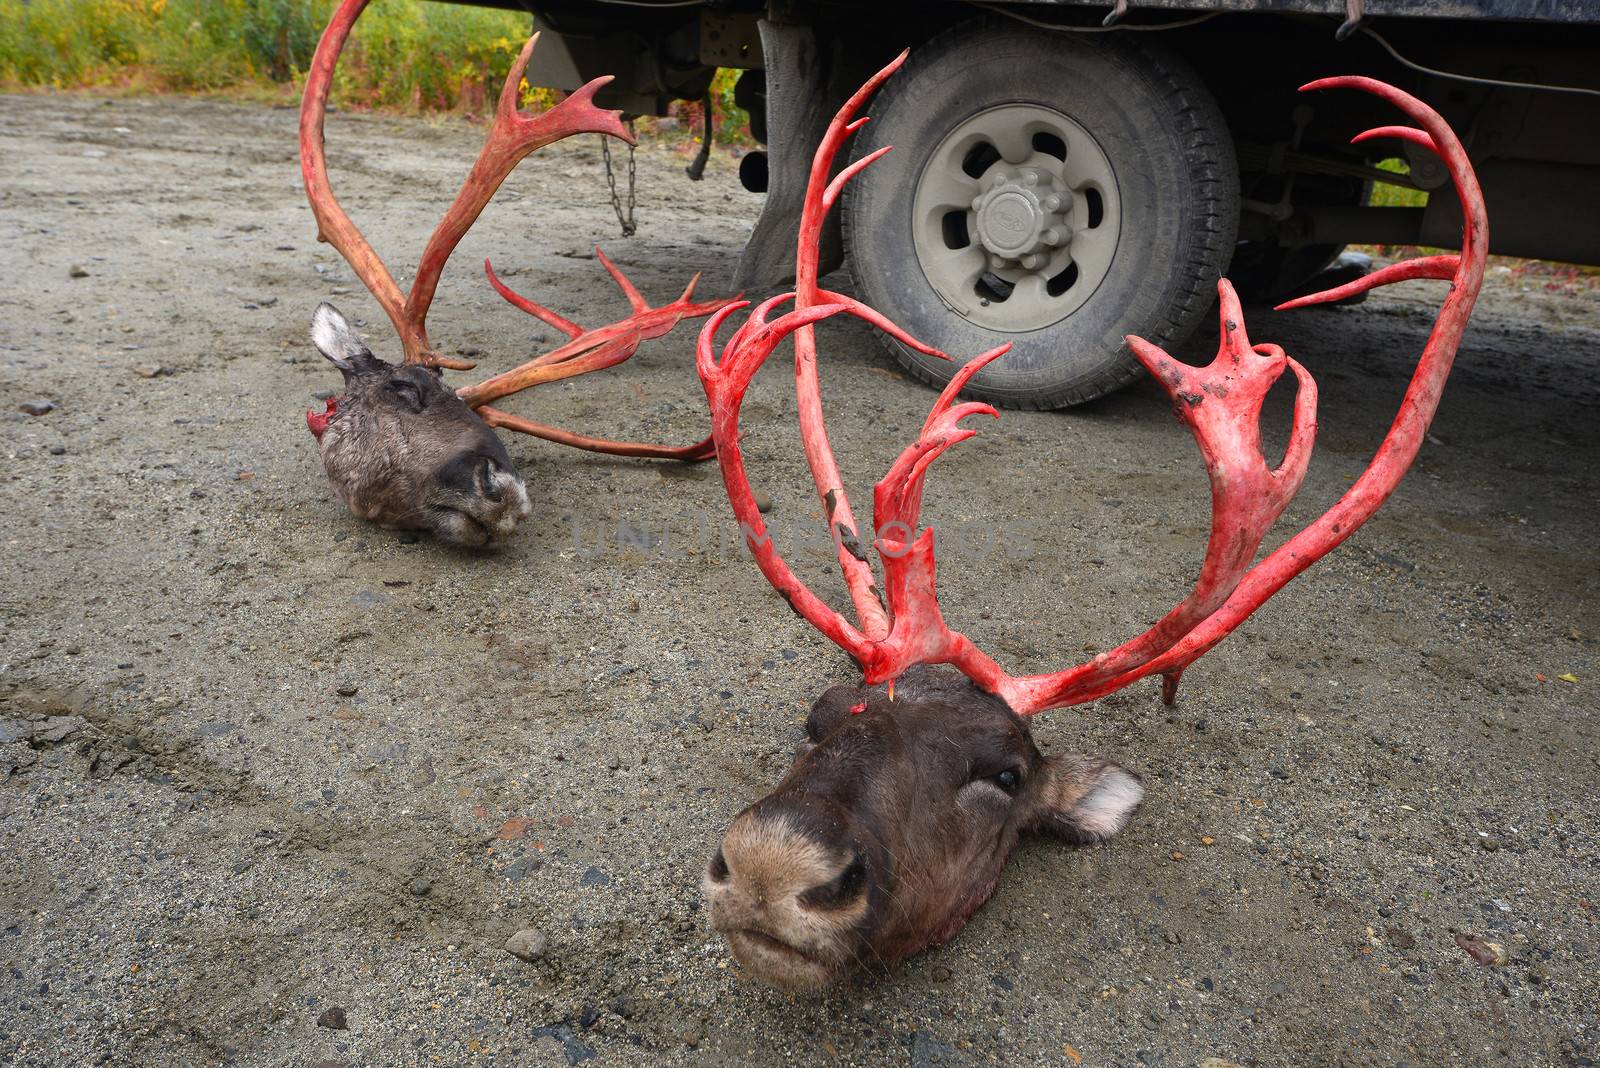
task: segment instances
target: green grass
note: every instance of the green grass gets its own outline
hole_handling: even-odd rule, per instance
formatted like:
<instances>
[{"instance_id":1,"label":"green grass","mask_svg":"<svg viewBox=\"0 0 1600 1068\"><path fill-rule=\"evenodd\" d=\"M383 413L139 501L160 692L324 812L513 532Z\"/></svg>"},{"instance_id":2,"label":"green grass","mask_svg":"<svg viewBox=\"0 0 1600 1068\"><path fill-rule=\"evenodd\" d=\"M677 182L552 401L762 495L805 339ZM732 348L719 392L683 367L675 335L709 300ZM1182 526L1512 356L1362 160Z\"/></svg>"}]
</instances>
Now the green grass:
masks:
<instances>
[{"instance_id":1,"label":"green grass","mask_svg":"<svg viewBox=\"0 0 1600 1068\"><path fill-rule=\"evenodd\" d=\"M1427 191L1390 183L1374 182L1368 204L1373 206L1388 207L1425 207L1428 199ZM1382 161L1377 164L1378 169L1398 174L1409 174L1409 166L1403 159L1394 158Z\"/></svg>"},{"instance_id":2,"label":"green grass","mask_svg":"<svg viewBox=\"0 0 1600 1068\"><path fill-rule=\"evenodd\" d=\"M138 92L227 93L249 96L293 97L335 0L0 0L0 87L116 90ZM385 0L372 4L359 19L339 63L333 97L341 106L424 111L456 110L476 114L491 109L506 71L531 29L527 15L417 0ZM718 142L739 144L748 139L747 117L731 104L735 71L719 71L713 86L719 117ZM554 103L554 93L536 89L526 93L525 105L536 109ZM679 105L675 111L698 132L699 104Z\"/></svg>"},{"instance_id":3,"label":"green grass","mask_svg":"<svg viewBox=\"0 0 1600 1068\"><path fill-rule=\"evenodd\" d=\"M0 0L0 83L9 87L114 88L186 92L297 86L332 7L332 0ZM510 13L402 0L388 0L369 9L360 19L339 68L336 94L347 104L427 110L483 106L527 32L527 19Z\"/></svg>"}]
</instances>

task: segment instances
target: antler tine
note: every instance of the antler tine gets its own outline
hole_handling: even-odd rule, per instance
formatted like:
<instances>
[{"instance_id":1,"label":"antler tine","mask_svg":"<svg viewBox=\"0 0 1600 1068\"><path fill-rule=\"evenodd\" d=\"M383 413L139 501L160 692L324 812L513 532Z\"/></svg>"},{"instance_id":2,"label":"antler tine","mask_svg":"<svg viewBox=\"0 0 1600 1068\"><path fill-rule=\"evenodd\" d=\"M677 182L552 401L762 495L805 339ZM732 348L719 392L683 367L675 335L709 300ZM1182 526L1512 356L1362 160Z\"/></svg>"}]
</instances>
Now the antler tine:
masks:
<instances>
[{"instance_id":1,"label":"antler tine","mask_svg":"<svg viewBox=\"0 0 1600 1068\"><path fill-rule=\"evenodd\" d=\"M595 255L628 299L632 312L628 317L590 331L511 289L495 275L487 258L484 266L492 287L509 303L568 335L569 341L508 371L457 391L459 396L474 409L533 386L612 367L632 357L642 342L663 336L685 318L701 318L729 305L727 299L695 304L689 300L700 275L691 280L683 295L667 305L653 307L620 269L597 247Z\"/></svg>"},{"instance_id":2,"label":"antler tine","mask_svg":"<svg viewBox=\"0 0 1600 1068\"><path fill-rule=\"evenodd\" d=\"M642 313L651 310L649 305L641 293L604 253L598 246L594 250L597 258L623 292L635 313ZM692 292L693 284L692 281L689 288Z\"/></svg>"},{"instance_id":3,"label":"antler tine","mask_svg":"<svg viewBox=\"0 0 1600 1068\"><path fill-rule=\"evenodd\" d=\"M903 451L874 489L874 527L880 542L903 532L903 539L916 535L925 476L933 461L950 447L975 435L977 430L959 427L960 422L971 415L985 414L998 419L1000 413L991 406L980 402L954 403L960 392L981 369L1008 352L1012 346L1008 343L986 352L963 366L946 386L933 406L916 441Z\"/></svg>"},{"instance_id":4,"label":"antler tine","mask_svg":"<svg viewBox=\"0 0 1600 1068\"><path fill-rule=\"evenodd\" d=\"M595 92L613 79L609 75L594 79L546 111L533 116L523 114L517 106L521 80L539 36L536 32L530 37L508 73L492 125L478 157L453 202L434 231L424 251L408 300L408 310L420 332L443 269L456 247L509 174L531 152L573 134L588 132L609 134L632 144L633 138L621 121L619 112L599 109L591 102Z\"/></svg>"},{"instance_id":5,"label":"antler tine","mask_svg":"<svg viewBox=\"0 0 1600 1068\"><path fill-rule=\"evenodd\" d=\"M485 258L484 264L485 272L491 285L501 297L518 309L539 319L548 325L572 338L576 338L584 333L583 328L574 322L512 290L501 281L494 271L489 258Z\"/></svg>"},{"instance_id":6,"label":"antler tine","mask_svg":"<svg viewBox=\"0 0 1600 1068\"><path fill-rule=\"evenodd\" d=\"M1094 699L1153 673L1164 676L1163 698L1172 701L1183 670L1224 638L1278 590L1349 537L1386 501L1414 460L1435 410L1483 278L1488 248L1487 216L1481 193L1466 152L1446 122L1426 104L1391 86L1363 77L1339 77L1312 82L1301 89L1352 88L1372 93L1390 102L1422 126L1422 132L1387 126L1359 137L1402 136L1434 149L1449 170L1461 202L1463 218L1462 254L1412 261L1381 271L1359 287L1346 286L1288 303L1286 308L1327 301L1393 281L1412 278L1449 278L1452 283L1393 423L1366 470L1330 509L1248 570L1223 598L1219 607L1182 634L1166 650L1119 675L1084 671L1094 664L1056 675L1012 680L1013 706L1025 713ZM1309 375L1290 361L1301 381L1301 401L1306 399ZM1297 400L1296 440L1302 433Z\"/></svg>"},{"instance_id":7,"label":"antler tine","mask_svg":"<svg viewBox=\"0 0 1600 1068\"><path fill-rule=\"evenodd\" d=\"M1439 255L1400 261L1386 266L1338 287L1293 299L1279 304L1274 310L1282 311L1337 301L1396 282L1421 279L1440 280L1454 279L1460 259L1454 255Z\"/></svg>"},{"instance_id":8,"label":"antler tine","mask_svg":"<svg viewBox=\"0 0 1600 1068\"><path fill-rule=\"evenodd\" d=\"M354 24L368 0L345 0L332 16L318 44L307 74L298 125L303 182L318 229L318 239L334 246L387 314L407 352L424 347L411 340L404 299L390 272L333 194L327 171L324 129L326 106L335 66Z\"/></svg>"},{"instance_id":9,"label":"antler tine","mask_svg":"<svg viewBox=\"0 0 1600 1068\"><path fill-rule=\"evenodd\" d=\"M446 261L507 176L531 151L577 132L598 132L633 142L617 112L600 110L592 102L593 94L611 78L595 79L544 113L528 116L518 110L519 85L539 35L531 36L512 65L501 91L494 121L472 169L426 245L409 293L403 297L387 268L335 198L328 179L324 143L324 118L334 69L352 28L370 0L342 0L325 30L308 71L300 121L302 173L321 239L333 244L386 311L402 343L406 362L467 369L474 364L440 356L430 345L425 320Z\"/></svg>"},{"instance_id":10,"label":"antler tine","mask_svg":"<svg viewBox=\"0 0 1600 1068\"><path fill-rule=\"evenodd\" d=\"M849 594L864 634L877 640L888 636L889 618L878 591L873 569L860 552L860 535L825 428L816 358L814 331L808 327L794 333L798 412L803 447ZM817 284L821 230L827 213L844 182L883 154L878 152L845 169L834 183L828 180L835 159L847 138L868 120L853 116L867 100L905 61L909 52L904 50L863 84L837 111L815 152L804 198L797 245L795 304L800 311L822 301Z\"/></svg>"},{"instance_id":11,"label":"antler tine","mask_svg":"<svg viewBox=\"0 0 1600 1068\"><path fill-rule=\"evenodd\" d=\"M552 427L485 405L475 409L488 425L508 429L572 447L603 454L639 458L677 460L687 462L697 462L710 459L715 453L713 438L709 437L687 446L664 446L642 443L609 441Z\"/></svg>"},{"instance_id":12,"label":"antler tine","mask_svg":"<svg viewBox=\"0 0 1600 1068\"><path fill-rule=\"evenodd\" d=\"M753 377L780 342L795 331L847 309L840 305L820 305L792 311L769 324L764 317L777 305L793 295L785 294L766 301L726 345L720 362L714 354L715 335L729 316L749 304L741 300L716 311L703 327L697 341L696 364L712 412L712 435L724 484L746 544L764 576L799 615L861 663L869 656L869 642L864 634L828 606L797 578L773 545L751 487L742 455L738 420L744 396Z\"/></svg>"}]
</instances>

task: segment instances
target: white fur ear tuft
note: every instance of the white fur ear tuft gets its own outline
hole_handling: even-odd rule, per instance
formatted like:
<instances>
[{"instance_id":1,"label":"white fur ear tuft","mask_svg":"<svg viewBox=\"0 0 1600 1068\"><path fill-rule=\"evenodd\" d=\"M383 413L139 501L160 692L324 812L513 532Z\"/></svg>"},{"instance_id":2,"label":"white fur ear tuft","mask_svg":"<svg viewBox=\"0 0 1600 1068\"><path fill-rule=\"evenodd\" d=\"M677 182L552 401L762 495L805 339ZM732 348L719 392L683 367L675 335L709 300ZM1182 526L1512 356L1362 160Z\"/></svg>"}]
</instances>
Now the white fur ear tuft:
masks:
<instances>
[{"instance_id":1,"label":"white fur ear tuft","mask_svg":"<svg viewBox=\"0 0 1600 1068\"><path fill-rule=\"evenodd\" d=\"M1122 832L1144 797L1144 788L1139 776L1125 768L1104 759L1076 754L1069 754L1048 759L1041 770L1045 776L1032 828L1052 832L1071 842L1085 844L1106 840Z\"/></svg>"},{"instance_id":2,"label":"white fur ear tuft","mask_svg":"<svg viewBox=\"0 0 1600 1068\"><path fill-rule=\"evenodd\" d=\"M344 371L352 371L358 358L365 356L370 357L370 353L357 332L334 306L325 302L319 305L313 316L311 330L311 339L319 351L331 362Z\"/></svg>"},{"instance_id":3,"label":"white fur ear tuft","mask_svg":"<svg viewBox=\"0 0 1600 1068\"><path fill-rule=\"evenodd\" d=\"M1072 814L1072 821L1084 836L1094 840L1102 840L1114 836L1126 826L1133 812L1143 800L1144 789L1138 777L1122 768L1114 766L1106 769L1100 781L1076 804Z\"/></svg>"}]
</instances>

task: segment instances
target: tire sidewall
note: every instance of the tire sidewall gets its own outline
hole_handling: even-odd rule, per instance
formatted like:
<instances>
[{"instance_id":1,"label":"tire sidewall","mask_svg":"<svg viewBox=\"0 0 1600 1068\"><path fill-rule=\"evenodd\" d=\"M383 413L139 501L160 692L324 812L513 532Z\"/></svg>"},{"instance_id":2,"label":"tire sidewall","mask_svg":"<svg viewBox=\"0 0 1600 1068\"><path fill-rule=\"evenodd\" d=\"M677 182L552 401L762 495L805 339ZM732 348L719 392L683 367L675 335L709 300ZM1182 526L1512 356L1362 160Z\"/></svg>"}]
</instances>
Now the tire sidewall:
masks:
<instances>
[{"instance_id":1,"label":"tire sidewall","mask_svg":"<svg viewBox=\"0 0 1600 1068\"><path fill-rule=\"evenodd\" d=\"M1098 395L1129 381L1138 370L1122 339L1133 332L1163 346L1180 340L1196 325L1210 299L1193 308L1197 286L1212 292L1227 254L1213 255L1219 225L1237 226L1236 167L1215 106L1188 68L1165 50L1096 34L1094 40L983 20L947 31L914 54L872 105L874 119L857 138L855 158L890 144L895 149L856 179L848 191L843 218L862 299L956 359L956 365L900 348L903 362L922 377L945 382L960 362L1007 340L1014 349L975 379L973 394L1020 407L1049 407ZM1053 325L1026 332L1002 334L974 325L946 306L923 273L913 241L913 206L918 180L937 147L958 123L993 106L1016 101L1063 112L1090 132L1112 164L1123 221L1108 274L1081 308ZM1226 172L1204 157L1197 140L1226 150ZM1232 232L1220 247L1232 250Z\"/></svg>"}]
</instances>

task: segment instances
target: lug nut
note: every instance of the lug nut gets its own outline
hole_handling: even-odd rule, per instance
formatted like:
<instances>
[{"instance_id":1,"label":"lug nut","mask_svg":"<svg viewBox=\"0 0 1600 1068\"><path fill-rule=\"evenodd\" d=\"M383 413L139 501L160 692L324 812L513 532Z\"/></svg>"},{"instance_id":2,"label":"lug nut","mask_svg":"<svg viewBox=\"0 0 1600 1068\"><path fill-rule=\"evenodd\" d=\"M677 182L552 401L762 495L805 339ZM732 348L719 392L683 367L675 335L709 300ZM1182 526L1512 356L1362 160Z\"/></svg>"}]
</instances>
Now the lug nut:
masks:
<instances>
[{"instance_id":1,"label":"lug nut","mask_svg":"<svg viewBox=\"0 0 1600 1068\"><path fill-rule=\"evenodd\" d=\"M1036 270L1046 262L1044 257L1037 253L1030 253L1021 257L1020 263L1023 268L1030 270Z\"/></svg>"},{"instance_id":2,"label":"lug nut","mask_svg":"<svg viewBox=\"0 0 1600 1068\"><path fill-rule=\"evenodd\" d=\"M1064 226L1051 226L1043 231L1041 238L1044 243L1052 247L1058 247L1070 239L1070 229Z\"/></svg>"},{"instance_id":3,"label":"lug nut","mask_svg":"<svg viewBox=\"0 0 1600 1068\"><path fill-rule=\"evenodd\" d=\"M1004 268L1010 264L1007 258L997 253L992 253L989 257L989 263L991 268L997 270Z\"/></svg>"}]
</instances>

